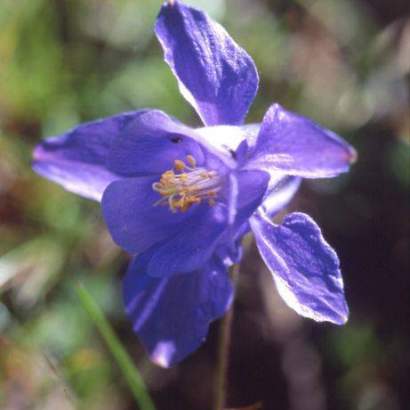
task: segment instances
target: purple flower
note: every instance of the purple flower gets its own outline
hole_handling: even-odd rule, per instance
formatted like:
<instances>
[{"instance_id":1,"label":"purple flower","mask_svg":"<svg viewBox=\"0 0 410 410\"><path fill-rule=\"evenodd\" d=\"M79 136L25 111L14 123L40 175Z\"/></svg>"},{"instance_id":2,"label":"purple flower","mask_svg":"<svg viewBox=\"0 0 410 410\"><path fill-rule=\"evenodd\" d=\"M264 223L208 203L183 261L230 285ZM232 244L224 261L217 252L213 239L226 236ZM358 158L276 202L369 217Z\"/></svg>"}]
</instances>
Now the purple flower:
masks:
<instances>
[{"instance_id":1,"label":"purple flower","mask_svg":"<svg viewBox=\"0 0 410 410\"><path fill-rule=\"evenodd\" d=\"M346 171L355 157L355 151L339 137L308 119L288 111L277 104L271 106L260 124L241 125L258 88L258 75L251 57L235 43L225 30L202 12L177 1L172 5L164 4L158 17L155 32L163 48L166 60L177 79L181 93L193 105L206 127L194 129L158 110L144 110L125 113L81 125L60 136L43 141L34 151L34 170L75 193L101 202L104 219L115 242L134 256L123 281L123 293L126 312L153 361L163 366L173 365L198 348L207 335L209 323L224 314L231 304L233 291L226 268L241 259L240 240L247 231L252 230L261 255L269 269L284 301L299 314L316 320L344 324L348 315L337 255L324 239L318 227L310 217L302 213L292 213L285 217L281 225L274 224L270 218L286 205L298 188L301 178L332 177Z\"/></svg>"}]
</instances>

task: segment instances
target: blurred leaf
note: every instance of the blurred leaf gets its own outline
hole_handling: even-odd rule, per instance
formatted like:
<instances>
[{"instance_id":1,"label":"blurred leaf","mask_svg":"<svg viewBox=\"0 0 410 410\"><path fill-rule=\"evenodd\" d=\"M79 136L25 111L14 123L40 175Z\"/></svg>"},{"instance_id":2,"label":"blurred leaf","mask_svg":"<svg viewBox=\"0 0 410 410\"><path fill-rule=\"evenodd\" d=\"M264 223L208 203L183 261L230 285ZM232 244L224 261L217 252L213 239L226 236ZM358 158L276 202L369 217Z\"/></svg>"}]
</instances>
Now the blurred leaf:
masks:
<instances>
[{"instance_id":1,"label":"blurred leaf","mask_svg":"<svg viewBox=\"0 0 410 410\"><path fill-rule=\"evenodd\" d=\"M410 144L403 142L399 141L394 144L391 150L388 157L388 165L393 175L397 179L404 189L410 189Z\"/></svg>"},{"instance_id":2,"label":"blurred leaf","mask_svg":"<svg viewBox=\"0 0 410 410\"><path fill-rule=\"evenodd\" d=\"M77 409L76 400L64 379L57 364L49 357L30 347L23 347L11 340L2 337L0 340L0 381L1 385L0 394L0 404L2 409L12 410L17 409L49 410L53 409L66 410L72 410Z\"/></svg>"},{"instance_id":3,"label":"blurred leaf","mask_svg":"<svg viewBox=\"0 0 410 410\"><path fill-rule=\"evenodd\" d=\"M0 257L0 293L5 287L10 286L14 288L16 303L27 308L33 306L47 290L56 281L56 275L60 272L64 259L64 250L55 238L50 236L40 237L23 244L4 255Z\"/></svg>"},{"instance_id":4,"label":"blurred leaf","mask_svg":"<svg viewBox=\"0 0 410 410\"><path fill-rule=\"evenodd\" d=\"M368 325L359 326L351 324L333 334L332 344L336 349L344 364L349 367L353 367L359 363L374 363L378 360L382 360L382 356L383 350L380 345L379 341L375 334L373 329Z\"/></svg>"},{"instance_id":5,"label":"blurred leaf","mask_svg":"<svg viewBox=\"0 0 410 410\"><path fill-rule=\"evenodd\" d=\"M59 97L58 90L64 89L64 74L62 57L56 34L58 28L55 8L50 2L43 0L22 0L18 2L12 2L7 9L7 17L0 33L0 69L0 102L11 111L27 116L44 115L47 111Z\"/></svg>"}]
</instances>

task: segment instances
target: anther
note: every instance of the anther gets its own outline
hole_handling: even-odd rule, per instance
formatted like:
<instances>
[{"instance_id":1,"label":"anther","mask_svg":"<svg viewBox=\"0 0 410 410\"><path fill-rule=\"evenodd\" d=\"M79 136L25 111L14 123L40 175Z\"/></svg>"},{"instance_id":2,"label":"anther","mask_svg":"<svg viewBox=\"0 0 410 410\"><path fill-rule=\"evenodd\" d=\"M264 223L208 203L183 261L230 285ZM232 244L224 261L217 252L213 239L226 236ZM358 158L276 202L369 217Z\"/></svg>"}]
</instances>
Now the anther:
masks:
<instances>
[{"instance_id":1,"label":"anther","mask_svg":"<svg viewBox=\"0 0 410 410\"><path fill-rule=\"evenodd\" d=\"M193 168L197 167L196 166L196 162L195 158L191 155L187 155L186 158L189 165Z\"/></svg>"},{"instance_id":2,"label":"anther","mask_svg":"<svg viewBox=\"0 0 410 410\"><path fill-rule=\"evenodd\" d=\"M174 167L176 171L180 171L184 170L186 166L184 162L182 160L178 160L178 159L174 161Z\"/></svg>"},{"instance_id":3,"label":"anther","mask_svg":"<svg viewBox=\"0 0 410 410\"><path fill-rule=\"evenodd\" d=\"M211 206L215 205L217 194L221 188L221 180L216 171L203 168L197 166L195 158L191 155L186 155L186 163L182 160L175 160L173 169L165 171L161 176L159 181L153 183L152 188L161 195L160 199L154 203L154 206L159 205L168 205L173 214L178 211L185 212L192 206L206 201Z\"/></svg>"}]
</instances>

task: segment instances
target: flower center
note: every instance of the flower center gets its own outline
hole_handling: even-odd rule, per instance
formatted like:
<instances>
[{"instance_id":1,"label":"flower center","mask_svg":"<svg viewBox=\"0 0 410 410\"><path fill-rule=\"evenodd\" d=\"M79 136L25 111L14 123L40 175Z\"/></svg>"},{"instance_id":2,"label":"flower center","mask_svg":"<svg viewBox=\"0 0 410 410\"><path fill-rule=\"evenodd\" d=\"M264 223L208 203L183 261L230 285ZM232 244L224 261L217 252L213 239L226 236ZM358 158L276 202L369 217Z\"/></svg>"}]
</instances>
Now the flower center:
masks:
<instances>
[{"instance_id":1,"label":"flower center","mask_svg":"<svg viewBox=\"0 0 410 410\"><path fill-rule=\"evenodd\" d=\"M175 160L173 169L165 171L161 176L159 182L155 182L152 186L154 191L158 192L163 197L153 205L168 205L172 212L186 212L192 205L201 203L203 201L207 201L210 206L213 206L218 192L221 188L221 179L217 172L213 170L207 170L201 167L197 167L195 158L191 155L186 155L186 161L180 160Z\"/></svg>"}]
</instances>

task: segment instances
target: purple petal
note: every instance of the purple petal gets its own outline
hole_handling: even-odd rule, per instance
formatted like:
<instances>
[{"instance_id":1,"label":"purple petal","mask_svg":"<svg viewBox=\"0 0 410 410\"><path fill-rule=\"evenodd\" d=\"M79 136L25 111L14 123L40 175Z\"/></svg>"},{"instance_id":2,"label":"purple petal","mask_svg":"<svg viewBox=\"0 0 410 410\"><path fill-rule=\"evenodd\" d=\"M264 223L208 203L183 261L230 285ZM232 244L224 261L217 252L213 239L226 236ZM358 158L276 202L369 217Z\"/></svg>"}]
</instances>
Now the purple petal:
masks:
<instances>
[{"instance_id":1,"label":"purple petal","mask_svg":"<svg viewBox=\"0 0 410 410\"><path fill-rule=\"evenodd\" d=\"M33 169L41 175L60 184L68 190L91 199L100 200L103 192L108 185L122 176L134 176L159 174L172 167L174 159L184 159L188 154L193 155L200 166L204 159L203 149L195 140L195 131L185 126L159 110L143 110L121 114L96 121L82 124L60 136L47 139L38 145L34 151Z\"/></svg>"},{"instance_id":2,"label":"purple petal","mask_svg":"<svg viewBox=\"0 0 410 410\"><path fill-rule=\"evenodd\" d=\"M178 272L188 272L199 268L208 261L217 246L224 244L228 246L236 236L237 231L247 220L260 204L265 193L269 178L268 174L262 171L239 171L232 174L226 190L227 198L212 207L205 203L197 207L191 217L184 220L180 223L178 231L175 236L169 237L161 244L156 245L149 251L151 255L150 260L147 264L147 273L152 276L161 277L169 276ZM171 218L175 215L171 214Z\"/></svg>"},{"instance_id":3,"label":"purple petal","mask_svg":"<svg viewBox=\"0 0 410 410\"><path fill-rule=\"evenodd\" d=\"M129 178L117 181L109 185L105 191L102 200L102 208L104 219L114 241L121 247L130 253L138 253L143 252L154 244L162 241L168 237L175 235L181 228L181 223L192 215L193 209L185 213L172 213L168 207L155 205L159 198L158 193L152 189L152 184L158 180L158 177L145 177Z\"/></svg>"},{"instance_id":4,"label":"purple petal","mask_svg":"<svg viewBox=\"0 0 410 410\"><path fill-rule=\"evenodd\" d=\"M248 168L256 168L283 172L289 175L299 176L309 178L331 177L347 171L350 164L356 160L356 153L354 149L335 134L306 118L286 110L278 104L274 104L265 115Z\"/></svg>"},{"instance_id":5,"label":"purple petal","mask_svg":"<svg viewBox=\"0 0 410 410\"><path fill-rule=\"evenodd\" d=\"M319 321L328 321L337 324L344 324L348 317L348 309L344 294L342 277L339 267L339 261L335 252L324 239L319 228L309 216L301 213L293 213L288 215L279 226L273 224L266 215L260 213L251 219L251 224L261 256L272 273L279 292L286 303L300 315Z\"/></svg>"},{"instance_id":6,"label":"purple petal","mask_svg":"<svg viewBox=\"0 0 410 410\"><path fill-rule=\"evenodd\" d=\"M222 125L202 127L195 130L197 134L201 136L203 140L207 141L214 149L226 155L236 151L245 140L249 144L247 145L253 147L260 127L259 124L249 124L245 125L239 126Z\"/></svg>"},{"instance_id":7,"label":"purple petal","mask_svg":"<svg viewBox=\"0 0 410 410\"><path fill-rule=\"evenodd\" d=\"M180 272L189 272L198 269L206 263L210 258L223 234L227 228L229 223L226 205L219 203L212 207L205 203L195 206L195 214L190 218L186 218L179 226L178 232L161 243L156 245L149 251L151 256L146 268L147 274L156 277L165 277ZM175 215L170 214L171 218Z\"/></svg>"},{"instance_id":8,"label":"purple petal","mask_svg":"<svg viewBox=\"0 0 410 410\"><path fill-rule=\"evenodd\" d=\"M261 206L264 213L271 217L281 210L286 207L296 193L299 188L301 182L301 178L297 177L286 176L284 177L282 176L275 181L275 182L268 190L264 198Z\"/></svg>"},{"instance_id":9,"label":"purple petal","mask_svg":"<svg viewBox=\"0 0 410 410\"><path fill-rule=\"evenodd\" d=\"M121 131L112 147L107 165L115 173L125 176L135 176L160 174L172 167L175 159L184 159L188 154L194 156L199 166L203 163L204 156L200 145L194 141L195 131L186 126L159 110L145 110L139 112L122 126Z\"/></svg>"},{"instance_id":10,"label":"purple petal","mask_svg":"<svg viewBox=\"0 0 410 410\"><path fill-rule=\"evenodd\" d=\"M119 176L107 169L106 164L112 142L118 134L123 123L139 113L126 113L96 121L82 124L60 136L44 140L35 148L33 155L34 159L33 169L41 175L61 185L68 190L91 199L100 200L103 192L107 185Z\"/></svg>"},{"instance_id":11,"label":"purple petal","mask_svg":"<svg viewBox=\"0 0 410 410\"><path fill-rule=\"evenodd\" d=\"M174 365L182 360L194 351L204 342L207 335L210 322L222 316L231 304L233 292L225 267L221 263L214 261L200 270L163 279L153 278L145 274L145 263L143 258L136 258L131 264L123 282L123 293L125 308L128 315L133 324L134 331L138 333L140 339L154 362L160 366L167 367Z\"/></svg>"},{"instance_id":12,"label":"purple petal","mask_svg":"<svg viewBox=\"0 0 410 410\"><path fill-rule=\"evenodd\" d=\"M254 64L250 56L236 44L222 26L211 20L205 13L175 1L172 5L168 3L164 4L158 17L156 25L156 34L164 50L165 60L170 66L178 80L181 93L194 107L206 125L228 124L232 125L241 124L244 119L257 91L258 83L258 75Z\"/></svg>"},{"instance_id":13,"label":"purple petal","mask_svg":"<svg viewBox=\"0 0 410 410\"><path fill-rule=\"evenodd\" d=\"M250 170L241 170L234 173L235 178L237 179L238 189L238 194L236 202L237 213L235 223L236 226L241 226L261 204L269 182L269 174L263 171Z\"/></svg>"}]
</instances>

